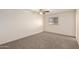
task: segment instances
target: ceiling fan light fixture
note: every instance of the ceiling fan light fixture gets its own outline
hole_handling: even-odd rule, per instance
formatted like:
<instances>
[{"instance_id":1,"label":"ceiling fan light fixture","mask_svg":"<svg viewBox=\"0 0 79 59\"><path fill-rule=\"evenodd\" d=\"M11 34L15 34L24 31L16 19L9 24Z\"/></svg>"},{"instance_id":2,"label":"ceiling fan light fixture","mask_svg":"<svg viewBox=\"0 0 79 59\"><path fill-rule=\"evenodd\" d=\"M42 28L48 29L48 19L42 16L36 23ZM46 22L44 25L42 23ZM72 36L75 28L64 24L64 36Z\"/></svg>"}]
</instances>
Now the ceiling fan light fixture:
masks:
<instances>
[{"instance_id":1,"label":"ceiling fan light fixture","mask_svg":"<svg viewBox=\"0 0 79 59\"><path fill-rule=\"evenodd\" d=\"M41 15L44 13L40 12Z\"/></svg>"}]
</instances>

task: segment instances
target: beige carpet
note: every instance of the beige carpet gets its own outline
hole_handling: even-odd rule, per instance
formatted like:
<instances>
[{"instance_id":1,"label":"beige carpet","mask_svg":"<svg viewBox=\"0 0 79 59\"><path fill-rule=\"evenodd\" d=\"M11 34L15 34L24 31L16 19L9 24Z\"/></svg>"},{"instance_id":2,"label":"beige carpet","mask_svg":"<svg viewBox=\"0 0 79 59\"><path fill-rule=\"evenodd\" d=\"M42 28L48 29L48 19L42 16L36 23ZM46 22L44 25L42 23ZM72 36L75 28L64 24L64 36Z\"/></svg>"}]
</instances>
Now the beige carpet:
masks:
<instances>
[{"instance_id":1,"label":"beige carpet","mask_svg":"<svg viewBox=\"0 0 79 59\"><path fill-rule=\"evenodd\" d=\"M78 47L79 49L78 44L75 38L70 37L61 35L59 35L47 32L43 32L41 33L40 33L27 37L21 39L11 42L1 45L0 46L1 49L78 49Z\"/></svg>"}]
</instances>

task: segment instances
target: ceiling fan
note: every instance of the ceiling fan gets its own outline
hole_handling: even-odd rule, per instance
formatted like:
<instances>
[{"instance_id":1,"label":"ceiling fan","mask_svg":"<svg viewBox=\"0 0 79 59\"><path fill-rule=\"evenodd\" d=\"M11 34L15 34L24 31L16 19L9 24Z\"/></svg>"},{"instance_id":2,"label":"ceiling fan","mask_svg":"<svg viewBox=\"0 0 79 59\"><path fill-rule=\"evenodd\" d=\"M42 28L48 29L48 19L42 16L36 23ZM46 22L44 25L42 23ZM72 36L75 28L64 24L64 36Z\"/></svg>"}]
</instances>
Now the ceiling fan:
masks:
<instances>
[{"instance_id":1,"label":"ceiling fan","mask_svg":"<svg viewBox=\"0 0 79 59\"><path fill-rule=\"evenodd\" d=\"M75 9L32 9L33 12L34 10L34 12L42 15L46 15L50 13L54 13L53 14L64 12L69 11L75 11Z\"/></svg>"},{"instance_id":2,"label":"ceiling fan","mask_svg":"<svg viewBox=\"0 0 79 59\"><path fill-rule=\"evenodd\" d=\"M45 15L51 11L47 9L39 9L39 13Z\"/></svg>"},{"instance_id":3,"label":"ceiling fan","mask_svg":"<svg viewBox=\"0 0 79 59\"><path fill-rule=\"evenodd\" d=\"M49 9L32 9L32 11L39 14L44 15L48 14L50 11Z\"/></svg>"}]
</instances>

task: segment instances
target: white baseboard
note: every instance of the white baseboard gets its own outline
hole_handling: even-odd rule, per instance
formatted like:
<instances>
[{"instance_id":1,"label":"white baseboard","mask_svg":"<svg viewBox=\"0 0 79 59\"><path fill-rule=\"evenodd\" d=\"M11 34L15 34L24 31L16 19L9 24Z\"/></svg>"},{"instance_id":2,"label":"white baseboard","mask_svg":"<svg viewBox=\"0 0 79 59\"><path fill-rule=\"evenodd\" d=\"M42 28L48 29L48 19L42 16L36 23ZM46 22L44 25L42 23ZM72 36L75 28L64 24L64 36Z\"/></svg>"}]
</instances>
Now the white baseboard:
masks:
<instances>
[{"instance_id":1,"label":"white baseboard","mask_svg":"<svg viewBox=\"0 0 79 59\"><path fill-rule=\"evenodd\" d=\"M68 35L60 33L50 32L51 31L46 31L44 32L49 32L50 33L62 35L71 37L76 38L76 36Z\"/></svg>"},{"instance_id":2,"label":"white baseboard","mask_svg":"<svg viewBox=\"0 0 79 59\"><path fill-rule=\"evenodd\" d=\"M10 40L2 42L0 42L0 45L13 41L18 40L22 38L26 37L39 33L43 32L43 30L38 31L40 32L36 32L26 35L23 36L15 39L14 40Z\"/></svg>"}]
</instances>

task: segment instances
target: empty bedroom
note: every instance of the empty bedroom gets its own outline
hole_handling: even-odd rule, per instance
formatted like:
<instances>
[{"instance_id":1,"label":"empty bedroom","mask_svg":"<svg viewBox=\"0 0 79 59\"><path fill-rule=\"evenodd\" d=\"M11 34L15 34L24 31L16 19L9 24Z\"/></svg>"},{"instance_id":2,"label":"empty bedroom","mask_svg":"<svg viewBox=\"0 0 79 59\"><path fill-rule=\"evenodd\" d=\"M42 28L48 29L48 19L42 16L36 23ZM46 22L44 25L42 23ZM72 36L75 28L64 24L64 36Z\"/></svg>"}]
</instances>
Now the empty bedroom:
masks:
<instances>
[{"instance_id":1,"label":"empty bedroom","mask_svg":"<svg viewBox=\"0 0 79 59\"><path fill-rule=\"evenodd\" d=\"M78 49L79 47L77 38L76 27L77 27L76 20L77 10L73 9L0 9L0 49Z\"/></svg>"}]
</instances>

